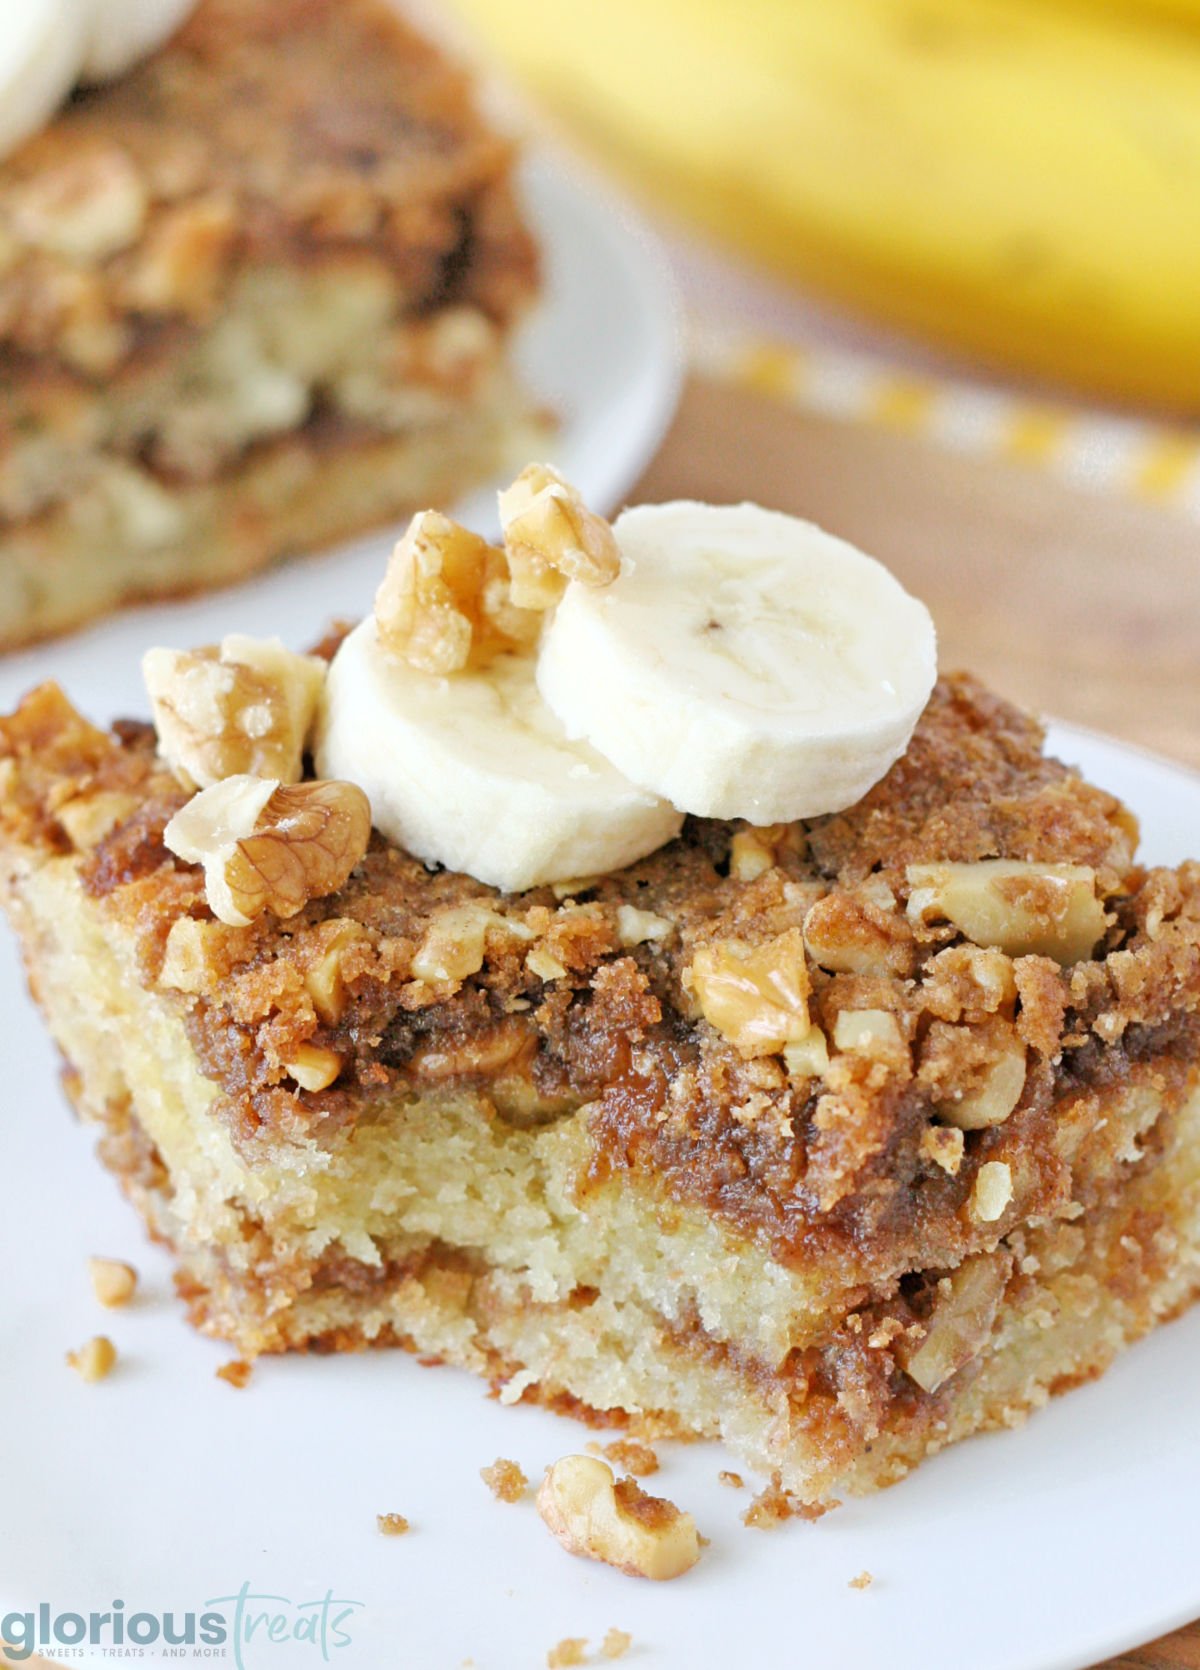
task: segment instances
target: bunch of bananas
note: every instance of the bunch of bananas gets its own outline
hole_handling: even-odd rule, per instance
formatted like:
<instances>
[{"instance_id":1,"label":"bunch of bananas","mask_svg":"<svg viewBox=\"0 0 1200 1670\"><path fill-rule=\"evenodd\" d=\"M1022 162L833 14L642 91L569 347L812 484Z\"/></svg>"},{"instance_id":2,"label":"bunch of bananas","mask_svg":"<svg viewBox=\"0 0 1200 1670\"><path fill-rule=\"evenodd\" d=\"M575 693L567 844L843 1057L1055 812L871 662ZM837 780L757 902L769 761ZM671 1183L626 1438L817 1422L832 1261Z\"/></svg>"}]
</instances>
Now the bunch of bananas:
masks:
<instances>
[{"instance_id":1,"label":"bunch of bananas","mask_svg":"<svg viewBox=\"0 0 1200 1670\"><path fill-rule=\"evenodd\" d=\"M1183 413L1200 413L1200 0L557 0L457 0L461 13L547 110L645 192L814 290L886 324L994 365L1108 398Z\"/></svg>"}]
</instances>

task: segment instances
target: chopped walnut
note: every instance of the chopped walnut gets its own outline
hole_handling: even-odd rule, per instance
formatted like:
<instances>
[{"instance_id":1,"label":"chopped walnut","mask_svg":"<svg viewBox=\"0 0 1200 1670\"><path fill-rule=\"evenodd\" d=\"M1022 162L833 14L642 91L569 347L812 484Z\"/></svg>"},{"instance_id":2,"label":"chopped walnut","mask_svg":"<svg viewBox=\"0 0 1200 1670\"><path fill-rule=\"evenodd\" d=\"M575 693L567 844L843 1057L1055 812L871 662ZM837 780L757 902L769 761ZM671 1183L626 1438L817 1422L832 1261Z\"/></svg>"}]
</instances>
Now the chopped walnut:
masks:
<instances>
[{"instance_id":1,"label":"chopped walnut","mask_svg":"<svg viewBox=\"0 0 1200 1670\"><path fill-rule=\"evenodd\" d=\"M568 972L565 966L546 946L536 946L528 953L525 960L526 967L539 979L548 983L564 978Z\"/></svg>"},{"instance_id":2,"label":"chopped walnut","mask_svg":"<svg viewBox=\"0 0 1200 1670\"><path fill-rule=\"evenodd\" d=\"M544 611L557 604L570 579L590 586L602 586L616 579L620 571L620 553L608 522L586 508L578 491L547 465L530 464L498 498L514 603L525 610Z\"/></svg>"},{"instance_id":3,"label":"chopped walnut","mask_svg":"<svg viewBox=\"0 0 1200 1670\"><path fill-rule=\"evenodd\" d=\"M1006 1162L989 1161L980 1166L971 1199L972 1215L981 1222L993 1222L1002 1217L1013 1197L1013 1185L1011 1169Z\"/></svg>"},{"instance_id":4,"label":"chopped walnut","mask_svg":"<svg viewBox=\"0 0 1200 1670\"><path fill-rule=\"evenodd\" d=\"M101 791L78 795L56 807L54 815L76 850L82 852L91 850L117 826L131 816L139 804L133 796L115 791Z\"/></svg>"},{"instance_id":5,"label":"chopped walnut","mask_svg":"<svg viewBox=\"0 0 1200 1670\"><path fill-rule=\"evenodd\" d=\"M564 1638L547 1652L546 1663L549 1670L568 1670L586 1663L587 1638Z\"/></svg>"},{"instance_id":6,"label":"chopped walnut","mask_svg":"<svg viewBox=\"0 0 1200 1670\"><path fill-rule=\"evenodd\" d=\"M494 1496L499 1500L509 1503L514 1503L522 1499L528 1486L528 1479L517 1463L504 1458L497 1458L492 1464L480 1470L480 1476Z\"/></svg>"},{"instance_id":7,"label":"chopped walnut","mask_svg":"<svg viewBox=\"0 0 1200 1670\"><path fill-rule=\"evenodd\" d=\"M959 1026L934 1020L925 1037L918 1079L928 1091L940 1121L967 1131L998 1126L1006 1120L1019 1103L1026 1079L1026 1046L1011 1022L998 1015L977 1025Z\"/></svg>"},{"instance_id":8,"label":"chopped walnut","mask_svg":"<svg viewBox=\"0 0 1200 1670\"><path fill-rule=\"evenodd\" d=\"M896 912L896 900L889 890L869 894L865 888L855 893L835 892L816 900L804 918L804 938L809 955L817 965L832 972L881 976L906 976L912 972L914 957L914 938L911 924Z\"/></svg>"},{"instance_id":9,"label":"chopped walnut","mask_svg":"<svg viewBox=\"0 0 1200 1670\"><path fill-rule=\"evenodd\" d=\"M388 1512L377 1515L377 1527L381 1534L392 1537L403 1535L410 1530L410 1522L406 1517L398 1513Z\"/></svg>"},{"instance_id":10,"label":"chopped walnut","mask_svg":"<svg viewBox=\"0 0 1200 1670\"><path fill-rule=\"evenodd\" d=\"M310 901L338 891L366 851L372 824L367 797L354 784L323 780L290 785L239 774L198 793L167 825L163 839L169 849L186 862L203 864L208 905L220 922L243 927L267 911L282 919L295 915Z\"/></svg>"},{"instance_id":11,"label":"chopped walnut","mask_svg":"<svg viewBox=\"0 0 1200 1670\"><path fill-rule=\"evenodd\" d=\"M292 653L278 640L229 635L218 648L211 646L188 652L157 648L143 656L143 672L163 757L187 789L206 788L228 777L247 774L293 784L303 776L303 756L316 716L325 677L325 663L316 658Z\"/></svg>"},{"instance_id":12,"label":"chopped walnut","mask_svg":"<svg viewBox=\"0 0 1200 1670\"><path fill-rule=\"evenodd\" d=\"M253 1371L253 1363L243 1359L234 1359L219 1366L215 1372L217 1377L236 1389L244 1389L249 1384Z\"/></svg>"},{"instance_id":13,"label":"chopped walnut","mask_svg":"<svg viewBox=\"0 0 1200 1670\"><path fill-rule=\"evenodd\" d=\"M843 1051L855 1051L884 1060L903 1058L907 1063L909 1054L908 1047L895 1015L889 1011L873 1009L839 1011L835 1022L834 1041L836 1048Z\"/></svg>"},{"instance_id":14,"label":"chopped walnut","mask_svg":"<svg viewBox=\"0 0 1200 1670\"><path fill-rule=\"evenodd\" d=\"M747 1058L777 1053L789 1044L799 1044L809 1035L810 1023L807 1000L810 991L801 932L793 929L760 946L752 947L732 938L697 947L683 981L694 991L703 1017Z\"/></svg>"},{"instance_id":15,"label":"chopped walnut","mask_svg":"<svg viewBox=\"0 0 1200 1670\"><path fill-rule=\"evenodd\" d=\"M104 1257L90 1257L88 1263L90 1279L95 1297L105 1308L119 1308L128 1304L135 1293L138 1278L136 1269L126 1262Z\"/></svg>"},{"instance_id":16,"label":"chopped walnut","mask_svg":"<svg viewBox=\"0 0 1200 1670\"><path fill-rule=\"evenodd\" d=\"M414 978L434 982L462 980L478 972L484 963L488 931L502 932L518 939L527 940L533 937L532 931L522 923L501 915L483 901L474 901L441 911L431 922L413 959L412 970Z\"/></svg>"},{"instance_id":17,"label":"chopped walnut","mask_svg":"<svg viewBox=\"0 0 1200 1670\"><path fill-rule=\"evenodd\" d=\"M428 510L415 516L395 548L375 599L374 612L381 646L420 670L442 676L486 666L500 652L531 649L537 632L538 617L512 605L505 554L441 513Z\"/></svg>"},{"instance_id":18,"label":"chopped walnut","mask_svg":"<svg viewBox=\"0 0 1200 1670\"><path fill-rule=\"evenodd\" d=\"M951 1176L957 1175L962 1163L964 1148L964 1137L961 1129L934 1125L926 1127L921 1136L920 1143L921 1153L939 1166Z\"/></svg>"},{"instance_id":19,"label":"chopped walnut","mask_svg":"<svg viewBox=\"0 0 1200 1670\"><path fill-rule=\"evenodd\" d=\"M325 1089L337 1079L344 1063L341 1056L337 1052L325 1047L303 1042L284 1064L284 1070L304 1091L317 1092Z\"/></svg>"},{"instance_id":20,"label":"chopped walnut","mask_svg":"<svg viewBox=\"0 0 1200 1670\"><path fill-rule=\"evenodd\" d=\"M617 929L618 941L623 948L630 948L649 941L658 941L668 938L673 931L674 925L668 918L623 903L617 909Z\"/></svg>"},{"instance_id":21,"label":"chopped walnut","mask_svg":"<svg viewBox=\"0 0 1200 1670\"><path fill-rule=\"evenodd\" d=\"M196 198L164 211L157 219L125 278L124 291L127 299L137 310L151 314L178 314L202 320L218 302L237 234L237 211L227 198L214 195Z\"/></svg>"},{"instance_id":22,"label":"chopped walnut","mask_svg":"<svg viewBox=\"0 0 1200 1670\"><path fill-rule=\"evenodd\" d=\"M784 1046L783 1059L790 1080L797 1081L824 1075L829 1066L828 1043L822 1029L814 1024L801 1038Z\"/></svg>"},{"instance_id":23,"label":"chopped walnut","mask_svg":"<svg viewBox=\"0 0 1200 1670\"><path fill-rule=\"evenodd\" d=\"M897 1357L910 1377L927 1393L932 1393L979 1354L989 1338L1012 1266L1012 1257L1006 1250L967 1258L959 1267L939 1281L935 1303L920 1344L914 1350L902 1343L897 1346Z\"/></svg>"},{"instance_id":24,"label":"chopped walnut","mask_svg":"<svg viewBox=\"0 0 1200 1670\"><path fill-rule=\"evenodd\" d=\"M995 947L1011 956L1044 955L1065 966L1089 958L1108 925L1102 902L1097 898L1095 871L1085 866L993 859L969 862L909 866L906 873L912 891L908 903L908 916L918 924L947 919L976 945Z\"/></svg>"},{"instance_id":25,"label":"chopped walnut","mask_svg":"<svg viewBox=\"0 0 1200 1670\"><path fill-rule=\"evenodd\" d=\"M342 1018L347 1002L347 993L343 973L343 965L348 951L354 946L367 944L367 932L357 921L345 918L322 924L319 932L322 942L319 954L306 970L304 976L305 985L319 1019L328 1025L334 1025Z\"/></svg>"},{"instance_id":26,"label":"chopped walnut","mask_svg":"<svg viewBox=\"0 0 1200 1670\"><path fill-rule=\"evenodd\" d=\"M619 1659L627 1653L632 1643L632 1634L611 1626L606 1633L601 1646L601 1652L606 1659L613 1660Z\"/></svg>"},{"instance_id":27,"label":"chopped walnut","mask_svg":"<svg viewBox=\"0 0 1200 1670\"><path fill-rule=\"evenodd\" d=\"M729 874L732 879L747 882L754 880L775 866L777 859L776 848L786 826L775 825L763 827L751 827L737 831L730 841Z\"/></svg>"},{"instance_id":28,"label":"chopped walnut","mask_svg":"<svg viewBox=\"0 0 1200 1670\"><path fill-rule=\"evenodd\" d=\"M700 1547L694 1520L671 1502L644 1494L632 1478L615 1479L607 1464L590 1456L572 1455L550 1466L536 1498L539 1514L555 1536L569 1553L605 1562L627 1573L662 1581L680 1576L698 1561Z\"/></svg>"},{"instance_id":29,"label":"chopped walnut","mask_svg":"<svg viewBox=\"0 0 1200 1670\"><path fill-rule=\"evenodd\" d=\"M85 1382L94 1383L106 1378L111 1372L116 1362L117 1354L112 1342L105 1336L100 1335L92 1338L82 1348L66 1353L66 1361L80 1376Z\"/></svg>"},{"instance_id":30,"label":"chopped walnut","mask_svg":"<svg viewBox=\"0 0 1200 1670\"><path fill-rule=\"evenodd\" d=\"M97 265L135 242L142 230L148 207L146 190L127 152L115 146L101 148L78 149L56 166L42 168L11 194L11 224L18 240L87 265Z\"/></svg>"}]
</instances>

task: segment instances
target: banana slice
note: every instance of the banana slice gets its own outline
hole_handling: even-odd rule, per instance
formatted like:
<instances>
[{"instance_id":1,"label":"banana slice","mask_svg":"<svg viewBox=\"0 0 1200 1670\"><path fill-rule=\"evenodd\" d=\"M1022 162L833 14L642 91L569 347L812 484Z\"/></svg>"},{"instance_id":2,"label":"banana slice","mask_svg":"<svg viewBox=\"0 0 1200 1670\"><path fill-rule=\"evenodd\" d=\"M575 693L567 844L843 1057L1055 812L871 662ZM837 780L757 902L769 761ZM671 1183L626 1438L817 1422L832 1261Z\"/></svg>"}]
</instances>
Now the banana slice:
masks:
<instances>
[{"instance_id":1,"label":"banana slice","mask_svg":"<svg viewBox=\"0 0 1200 1670\"><path fill-rule=\"evenodd\" d=\"M87 21L80 80L89 83L108 81L121 75L164 43L194 8L196 0L73 0L86 13Z\"/></svg>"},{"instance_id":2,"label":"banana slice","mask_svg":"<svg viewBox=\"0 0 1200 1670\"><path fill-rule=\"evenodd\" d=\"M484 670L440 678L416 669L381 648L372 616L347 637L329 668L317 746L318 772L359 784L371 802L374 826L408 851L510 892L586 874L615 871L658 848L677 834L683 819L668 803L632 785L585 743L569 741L537 693L534 662L530 656L501 655Z\"/></svg>"},{"instance_id":3,"label":"banana slice","mask_svg":"<svg viewBox=\"0 0 1200 1670\"><path fill-rule=\"evenodd\" d=\"M80 0L0 0L0 157L6 154L52 118L74 84L83 48L85 17Z\"/></svg>"},{"instance_id":4,"label":"banana slice","mask_svg":"<svg viewBox=\"0 0 1200 1670\"><path fill-rule=\"evenodd\" d=\"M857 801L904 751L936 678L936 637L931 617L882 565L810 523L749 504L722 507L680 501L625 511L613 527L624 559L620 577L602 590L571 584L541 642L537 686L571 737L585 739L623 775L689 813L765 824L835 812Z\"/></svg>"}]
</instances>

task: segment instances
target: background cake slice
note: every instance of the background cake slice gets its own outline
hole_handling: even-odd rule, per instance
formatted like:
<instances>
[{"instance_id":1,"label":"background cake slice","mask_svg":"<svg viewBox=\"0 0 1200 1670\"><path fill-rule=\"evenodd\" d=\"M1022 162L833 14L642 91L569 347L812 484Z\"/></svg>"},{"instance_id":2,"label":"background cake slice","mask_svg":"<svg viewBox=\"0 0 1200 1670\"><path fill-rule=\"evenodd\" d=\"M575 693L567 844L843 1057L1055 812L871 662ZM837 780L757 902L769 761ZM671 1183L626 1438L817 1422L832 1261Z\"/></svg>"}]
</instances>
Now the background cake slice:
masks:
<instances>
[{"instance_id":1,"label":"background cake slice","mask_svg":"<svg viewBox=\"0 0 1200 1670\"><path fill-rule=\"evenodd\" d=\"M150 727L92 728L53 687L36 691L0 729L4 889L37 997L68 1063L67 1084L111 1168L155 1235L172 1245L191 1318L244 1353L399 1344L489 1376L503 1394L682 1434L713 1434L810 1501L888 1483L948 1441L1015 1420L1050 1394L1100 1371L1125 1344L1190 1301L1200 1283L1200 868L1143 871L1134 864L1135 824L1118 801L1042 754L1039 727L965 677L940 683L905 755L863 800L842 814L769 829L690 819L678 839L625 872L512 896L418 862L377 836L344 885L289 917L236 928L213 919L200 873L163 846L163 829L189 797L157 757ZM802 1044L750 1055L738 1046L738 1020L698 988L735 943L763 967L803 956L810 1029Z\"/></svg>"},{"instance_id":2,"label":"background cake slice","mask_svg":"<svg viewBox=\"0 0 1200 1670\"><path fill-rule=\"evenodd\" d=\"M514 193L512 149L477 114L468 80L380 0L204 0L167 47L111 84L76 95L59 117L0 164L0 648L68 628L129 598L159 596L235 580L275 560L393 520L420 504L446 502L527 451L539 426L508 362L512 329L536 294L537 255Z\"/></svg>"}]
</instances>

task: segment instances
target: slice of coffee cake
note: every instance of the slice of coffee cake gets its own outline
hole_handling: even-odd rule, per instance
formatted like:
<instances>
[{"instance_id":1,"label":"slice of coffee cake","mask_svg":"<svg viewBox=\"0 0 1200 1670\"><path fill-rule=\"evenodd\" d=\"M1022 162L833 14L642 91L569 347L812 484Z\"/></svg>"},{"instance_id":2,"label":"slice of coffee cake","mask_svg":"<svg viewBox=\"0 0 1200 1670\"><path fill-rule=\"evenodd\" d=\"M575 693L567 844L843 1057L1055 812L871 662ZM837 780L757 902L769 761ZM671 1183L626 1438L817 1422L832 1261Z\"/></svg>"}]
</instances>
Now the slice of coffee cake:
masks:
<instances>
[{"instance_id":1,"label":"slice of coffee cake","mask_svg":"<svg viewBox=\"0 0 1200 1670\"><path fill-rule=\"evenodd\" d=\"M395 1344L480 1372L517 1397L682 1434L711 1434L809 1500L886 1484L955 1438L1015 1420L1050 1394L1097 1373L1129 1342L1191 1301L1200 1282L1200 867L1139 869L1134 821L1118 802L1042 752L1039 726L962 675L940 681L904 754L856 804L830 815L768 827L690 817L670 843L617 873L507 894L421 861L361 826L335 784L295 781L255 809L251 874L227 863L221 921L202 873L163 844L166 825L191 801L143 724L94 729L53 686L36 690L0 728L0 839L5 901L81 1115L99 1130L99 1152L155 1234L176 1251L179 1288L197 1325L253 1353ZM276 907L256 915L251 885L268 889Z\"/></svg>"},{"instance_id":2,"label":"slice of coffee cake","mask_svg":"<svg viewBox=\"0 0 1200 1670\"><path fill-rule=\"evenodd\" d=\"M514 193L512 148L479 115L468 79L381 0L204 0L166 47L110 84L78 94L49 125L0 162L0 649L65 629L132 598L180 593L241 578L275 559L325 545L457 494L509 465L542 428L510 368L511 333L537 291L536 251Z\"/></svg>"}]
</instances>

